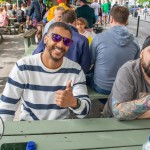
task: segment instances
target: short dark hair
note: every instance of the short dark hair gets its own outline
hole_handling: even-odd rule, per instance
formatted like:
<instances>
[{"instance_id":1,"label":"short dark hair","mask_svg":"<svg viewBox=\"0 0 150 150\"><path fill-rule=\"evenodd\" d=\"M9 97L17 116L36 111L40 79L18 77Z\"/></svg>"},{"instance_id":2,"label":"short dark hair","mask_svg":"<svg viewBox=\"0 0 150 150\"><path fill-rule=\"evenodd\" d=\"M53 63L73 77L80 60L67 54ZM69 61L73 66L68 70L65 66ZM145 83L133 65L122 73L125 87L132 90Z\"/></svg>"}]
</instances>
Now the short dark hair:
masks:
<instances>
[{"instance_id":1,"label":"short dark hair","mask_svg":"<svg viewBox=\"0 0 150 150\"><path fill-rule=\"evenodd\" d=\"M66 23L60 22L56 22L51 25L50 26L47 33L48 34L56 27L61 27L70 32L72 38L72 32L68 25Z\"/></svg>"},{"instance_id":2,"label":"short dark hair","mask_svg":"<svg viewBox=\"0 0 150 150\"><path fill-rule=\"evenodd\" d=\"M77 18L76 14L74 10L65 10L62 14L62 22L69 23L73 23Z\"/></svg>"},{"instance_id":3,"label":"short dark hair","mask_svg":"<svg viewBox=\"0 0 150 150\"><path fill-rule=\"evenodd\" d=\"M128 20L129 14L128 8L123 6L117 6L115 7L114 7L111 9L110 16L112 16L116 22L123 24L127 25L126 24Z\"/></svg>"}]
</instances>

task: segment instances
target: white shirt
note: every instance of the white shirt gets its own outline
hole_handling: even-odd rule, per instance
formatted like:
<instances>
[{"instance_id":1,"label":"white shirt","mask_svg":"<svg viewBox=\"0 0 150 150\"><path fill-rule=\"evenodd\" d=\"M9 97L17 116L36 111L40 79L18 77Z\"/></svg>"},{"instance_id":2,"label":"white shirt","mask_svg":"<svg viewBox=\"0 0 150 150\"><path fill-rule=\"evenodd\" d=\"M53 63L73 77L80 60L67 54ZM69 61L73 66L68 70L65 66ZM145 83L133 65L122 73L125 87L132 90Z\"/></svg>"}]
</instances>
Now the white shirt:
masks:
<instances>
[{"instance_id":1,"label":"white shirt","mask_svg":"<svg viewBox=\"0 0 150 150\"><path fill-rule=\"evenodd\" d=\"M100 5L97 3L95 2L91 4L91 6L94 10L95 15L99 15L99 13Z\"/></svg>"}]
</instances>

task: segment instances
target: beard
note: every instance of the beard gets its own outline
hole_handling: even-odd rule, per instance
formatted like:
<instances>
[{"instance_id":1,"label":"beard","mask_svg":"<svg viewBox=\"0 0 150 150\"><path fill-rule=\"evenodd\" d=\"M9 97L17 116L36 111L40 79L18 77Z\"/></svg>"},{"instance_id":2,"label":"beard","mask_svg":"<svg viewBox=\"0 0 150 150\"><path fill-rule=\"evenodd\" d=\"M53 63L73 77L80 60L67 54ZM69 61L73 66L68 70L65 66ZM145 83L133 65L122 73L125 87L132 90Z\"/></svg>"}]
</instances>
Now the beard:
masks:
<instances>
[{"instance_id":1,"label":"beard","mask_svg":"<svg viewBox=\"0 0 150 150\"><path fill-rule=\"evenodd\" d=\"M150 61L146 66L146 64L143 59L142 57L141 59L140 62L141 60L141 65L146 75L150 78Z\"/></svg>"},{"instance_id":2,"label":"beard","mask_svg":"<svg viewBox=\"0 0 150 150\"><path fill-rule=\"evenodd\" d=\"M53 61L57 62L63 59L63 57L65 53L65 49L63 48L61 48L57 46L50 46L52 47L48 47L48 49L47 49L50 57ZM51 53L55 50L53 49L58 49L59 50L63 53L62 56L56 56Z\"/></svg>"}]
</instances>

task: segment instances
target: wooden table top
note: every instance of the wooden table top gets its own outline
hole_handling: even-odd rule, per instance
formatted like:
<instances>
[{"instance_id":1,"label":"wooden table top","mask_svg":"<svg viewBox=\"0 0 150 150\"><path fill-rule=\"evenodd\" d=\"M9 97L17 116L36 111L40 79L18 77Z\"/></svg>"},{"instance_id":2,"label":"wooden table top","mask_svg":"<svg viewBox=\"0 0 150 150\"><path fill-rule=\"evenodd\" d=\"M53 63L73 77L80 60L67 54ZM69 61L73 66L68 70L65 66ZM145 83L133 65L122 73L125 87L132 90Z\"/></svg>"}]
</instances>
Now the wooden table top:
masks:
<instances>
[{"instance_id":1,"label":"wooden table top","mask_svg":"<svg viewBox=\"0 0 150 150\"><path fill-rule=\"evenodd\" d=\"M4 134L0 142L0 147L4 143L12 143L34 141L37 146L37 150L63 149L103 149L116 150L114 149L121 150L142 150L142 145L147 139L150 134L150 120L145 120L123 121L118 121L113 118L95 118L91 119L75 119L47 121L38 121L28 122L24 121L20 122L4 122L5 129Z\"/></svg>"}]
</instances>

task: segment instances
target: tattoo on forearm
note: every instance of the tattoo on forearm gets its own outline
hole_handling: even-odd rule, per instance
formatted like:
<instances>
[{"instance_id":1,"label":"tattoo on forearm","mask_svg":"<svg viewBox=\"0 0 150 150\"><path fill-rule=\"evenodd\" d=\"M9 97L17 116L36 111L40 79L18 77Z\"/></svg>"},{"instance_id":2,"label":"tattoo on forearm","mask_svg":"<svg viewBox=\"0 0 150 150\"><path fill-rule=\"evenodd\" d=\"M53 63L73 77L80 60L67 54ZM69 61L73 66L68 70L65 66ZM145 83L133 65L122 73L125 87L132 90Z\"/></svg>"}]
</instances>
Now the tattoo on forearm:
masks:
<instances>
[{"instance_id":1,"label":"tattoo on forearm","mask_svg":"<svg viewBox=\"0 0 150 150\"><path fill-rule=\"evenodd\" d=\"M150 95L148 95L140 99L136 100L134 100L127 102L120 103L118 100L113 99L113 102L112 107L114 116L120 120L130 120L134 119L138 117L144 113L148 110L150 109L148 104L150 99Z\"/></svg>"}]
</instances>

